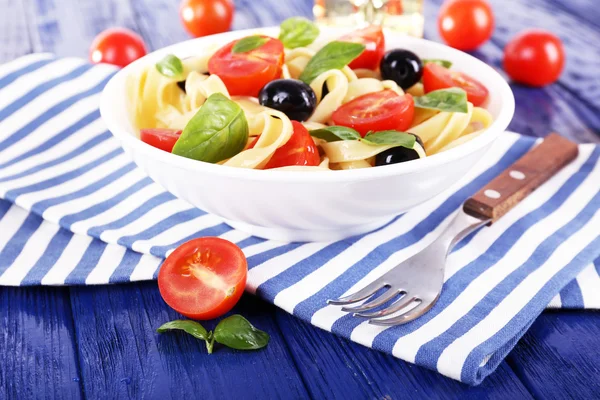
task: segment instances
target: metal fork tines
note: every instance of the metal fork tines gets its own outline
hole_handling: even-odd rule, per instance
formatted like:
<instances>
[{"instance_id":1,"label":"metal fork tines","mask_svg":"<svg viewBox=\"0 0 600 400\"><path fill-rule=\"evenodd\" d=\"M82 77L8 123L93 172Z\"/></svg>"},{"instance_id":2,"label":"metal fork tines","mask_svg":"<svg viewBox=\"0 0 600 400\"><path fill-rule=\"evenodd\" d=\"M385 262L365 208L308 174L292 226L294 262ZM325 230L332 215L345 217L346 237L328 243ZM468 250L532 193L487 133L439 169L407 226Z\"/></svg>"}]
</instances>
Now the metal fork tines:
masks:
<instances>
[{"instance_id":1,"label":"metal fork tines","mask_svg":"<svg viewBox=\"0 0 600 400\"><path fill-rule=\"evenodd\" d=\"M454 219L437 239L419 253L404 261L379 278L356 293L334 300L328 300L328 304L345 306L341 310L351 313L355 316L369 319L369 324L388 326L404 324L419 317L429 310L436 302L440 294L444 279L444 269L446 257L453 246L472 231L489 222L468 215L461 209ZM349 307L347 306L366 300L360 305ZM388 306L382 309L377 309L391 302Z\"/></svg>"}]
</instances>

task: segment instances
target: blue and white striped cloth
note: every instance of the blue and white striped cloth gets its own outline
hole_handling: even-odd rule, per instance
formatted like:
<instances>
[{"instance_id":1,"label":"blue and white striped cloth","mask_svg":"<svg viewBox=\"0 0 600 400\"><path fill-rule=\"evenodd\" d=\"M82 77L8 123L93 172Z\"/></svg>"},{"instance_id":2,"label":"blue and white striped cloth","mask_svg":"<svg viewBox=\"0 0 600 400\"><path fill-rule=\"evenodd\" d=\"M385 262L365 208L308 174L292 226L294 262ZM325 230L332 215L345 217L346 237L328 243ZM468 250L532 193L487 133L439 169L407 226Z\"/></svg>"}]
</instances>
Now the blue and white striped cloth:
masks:
<instances>
[{"instance_id":1,"label":"blue and white striped cloth","mask_svg":"<svg viewBox=\"0 0 600 400\"><path fill-rule=\"evenodd\" d=\"M579 157L490 228L484 228L462 241L449 257L443 293L434 308L422 318L404 326L389 328L375 327L342 313L338 307L328 307L325 301L356 290L429 244L450 220L463 201L535 145L534 140L514 134L504 134L480 164L451 190L399 217L375 232L333 243L283 243L259 239L233 229L220 220L173 197L136 168L100 120L98 105L100 92L115 70L107 66L93 66L74 58L57 59L48 54L36 54L0 66L0 199L0 285L67 285L100 284L153 279L164 256L181 243L198 236L219 236L237 243L247 255L249 267L248 290L319 327L473 385L492 372L545 307L600 308L600 262L594 260L600 256L600 147L582 144Z\"/></svg>"}]
</instances>

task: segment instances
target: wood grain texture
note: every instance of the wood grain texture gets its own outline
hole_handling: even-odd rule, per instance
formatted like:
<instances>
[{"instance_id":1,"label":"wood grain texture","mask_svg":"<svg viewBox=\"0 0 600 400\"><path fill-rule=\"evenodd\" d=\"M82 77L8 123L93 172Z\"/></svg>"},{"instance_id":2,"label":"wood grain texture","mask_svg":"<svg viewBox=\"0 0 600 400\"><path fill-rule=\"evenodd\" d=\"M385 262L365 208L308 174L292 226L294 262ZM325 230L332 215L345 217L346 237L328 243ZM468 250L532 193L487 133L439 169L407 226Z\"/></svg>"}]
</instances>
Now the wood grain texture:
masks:
<instances>
[{"instance_id":1,"label":"wood grain texture","mask_svg":"<svg viewBox=\"0 0 600 400\"><path fill-rule=\"evenodd\" d=\"M552 312L544 312L534 323L506 360L521 380L538 399L600 399L600 347L597 342L600 335L600 313L592 311L584 312Z\"/></svg>"},{"instance_id":2,"label":"wood grain texture","mask_svg":"<svg viewBox=\"0 0 600 400\"><path fill-rule=\"evenodd\" d=\"M340 338L297 319L279 309L276 314L277 321L312 398L319 399L431 399L523 399L533 398L507 364L503 363L498 370L479 386L471 387L440 375L432 371L409 364L392 356L371 350L353 342Z\"/></svg>"},{"instance_id":3,"label":"wood grain texture","mask_svg":"<svg viewBox=\"0 0 600 400\"><path fill-rule=\"evenodd\" d=\"M29 24L29 30L33 51L38 52L42 51L55 53L60 56L74 56L87 58L90 45L94 37L104 29L115 26L124 27L137 31L137 27L128 1L64 0L18 0L23 2Z\"/></svg>"},{"instance_id":4,"label":"wood grain texture","mask_svg":"<svg viewBox=\"0 0 600 400\"><path fill-rule=\"evenodd\" d=\"M542 143L531 150L495 178L464 203L464 209L466 213L484 220L489 219L492 223L499 219L516 205L570 162L578 156L578 145L571 141L555 133L546 136ZM490 192L498 195L497 199L489 195Z\"/></svg>"},{"instance_id":5,"label":"wood grain texture","mask_svg":"<svg viewBox=\"0 0 600 400\"><path fill-rule=\"evenodd\" d=\"M0 36L2 45L0 47L0 63L4 60L10 60L32 52L32 48L29 38L27 20L22 0L0 0L0 8L2 14L0 28Z\"/></svg>"},{"instance_id":6,"label":"wood grain texture","mask_svg":"<svg viewBox=\"0 0 600 400\"><path fill-rule=\"evenodd\" d=\"M243 352L215 346L215 352L209 356L203 342L183 333L158 334L154 331L165 322L183 317L168 307L161 298L155 281L144 284L119 285L102 287L71 287L71 298L77 329L82 381L86 397L118 399L122 398L175 399L185 398L194 393L200 394L204 398L304 398L308 395L273 318L274 307L256 298L246 295L233 312L242 314L256 326L272 335L267 348L257 351ZM207 329L213 329L217 322L213 321L204 324Z\"/></svg>"},{"instance_id":7,"label":"wood grain texture","mask_svg":"<svg viewBox=\"0 0 600 400\"><path fill-rule=\"evenodd\" d=\"M0 399L78 399L82 397L78 367L77 351L74 339L74 327L70 309L68 289L47 287L27 288L15 288L1 287L0 292Z\"/></svg>"}]
</instances>

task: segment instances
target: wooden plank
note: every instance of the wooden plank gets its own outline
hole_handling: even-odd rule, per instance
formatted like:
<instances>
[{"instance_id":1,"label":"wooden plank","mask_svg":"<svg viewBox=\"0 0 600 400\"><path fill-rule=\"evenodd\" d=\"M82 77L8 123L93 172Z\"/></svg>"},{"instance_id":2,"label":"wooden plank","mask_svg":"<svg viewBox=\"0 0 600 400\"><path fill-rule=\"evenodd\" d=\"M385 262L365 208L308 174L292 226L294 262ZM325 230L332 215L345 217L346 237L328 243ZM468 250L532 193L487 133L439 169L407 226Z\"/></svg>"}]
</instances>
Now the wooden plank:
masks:
<instances>
[{"instance_id":1,"label":"wooden plank","mask_svg":"<svg viewBox=\"0 0 600 400\"><path fill-rule=\"evenodd\" d=\"M52 52L60 56L74 56L87 58L89 47L94 37L104 29L115 26L124 27L137 31L133 14L128 2L122 1L70 0L23 0L25 4L33 50L38 52L43 51Z\"/></svg>"},{"instance_id":2,"label":"wooden plank","mask_svg":"<svg viewBox=\"0 0 600 400\"><path fill-rule=\"evenodd\" d=\"M497 371L477 387L470 387L424 368L412 365L380 352L369 349L348 340L338 337L299 320L279 309L276 314L278 323L311 396L318 399L364 399L368 398L389 399L417 398L430 399L484 398L493 399L523 399L532 398L526 388L506 363L501 364Z\"/></svg>"},{"instance_id":3,"label":"wooden plank","mask_svg":"<svg viewBox=\"0 0 600 400\"><path fill-rule=\"evenodd\" d=\"M0 26L0 42L2 45L0 48L0 64L31 52L31 46L28 34L27 21L22 2L24 0L0 0L0 10L2 10L2 20Z\"/></svg>"},{"instance_id":4,"label":"wooden plank","mask_svg":"<svg viewBox=\"0 0 600 400\"><path fill-rule=\"evenodd\" d=\"M592 311L566 312L545 312L537 319L507 359L508 363L536 398L551 399L600 399L600 348L599 344L600 330L600 313Z\"/></svg>"},{"instance_id":5,"label":"wooden plank","mask_svg":"<svg viewBox=\"0 0 600 400\"><path fill-rule=\"evenodd\" d=\"M589 24L594 25L598 28L600 28L600 8L595 0L569 0L568 2L564 2L564 0L545 0L555 8L554 12L564 12L573 15Z\"/></svg>"},{"instance_id":6,"label":"wooden plank","mask_svg":"<svg viewBox=\"0 0 600 400\"><path fill-rule=\"evenodd\" d=\"M78 399L82 397L77 356L74 340L74 330L70 307L68 289L47 287L31 288L21 288L1 287L0 295L0 399L47 398Z\"/></svg>"},{"instance_id":7,"label":"wooden plank","mask_svg":"<svg viewBox=\"0 0 600 400\"><path fill-rule=\"evenodd\" d=\"M544 88L534 89L510 82L516 101L515 115L508 129L530 136L542 137L553 131L558 132L578 142L600 142L600 114L584 100L578 99L577 94L560 84L551 85ZM472 54L492 66L501 74L506 77L506 75L502 69L502 61L503 51L496 40L503 28L497 28L493 36L494 40L486 43ZM438 32L436 24L431 21L436 21L438 10L442 0L432 0L426 4L425 11L426 25L425 32L427 39L443 42ZM512 20L514 24L522 24L516 14ZM494 10L504 8L498 3L494 3ZM525 6L521 5L519 9L523 12ZM525 25L514 25L523 27ZM501 18L497 15L497 19Z\"/></svg>"},{"instance_id":8,"label":"wooden plank","mask_svg":"<svg viewBox=\"0 0 600 400\"><path fill-rule=\"evenodd\" d=\"M154 330L164 322L182 317L167 306L161 298L155 281L142 284L121 285L98 287L71 287L72 305L79 349L82 381L86 396L90 398L143 398L180 399L195 393L204 398L237 398L241 396L248 398L306 398L307 392L273 318L274 307L250 296L244 297L234 311L247 317L251 322L271 335L271 341L266 349L249 352L236 351L220 347L211 355L207 354L204 343L188 335L180 333L158 334ZM209 322L204 325L210 329L214 328L214 322Z\"/></svg>"}]
</instances>

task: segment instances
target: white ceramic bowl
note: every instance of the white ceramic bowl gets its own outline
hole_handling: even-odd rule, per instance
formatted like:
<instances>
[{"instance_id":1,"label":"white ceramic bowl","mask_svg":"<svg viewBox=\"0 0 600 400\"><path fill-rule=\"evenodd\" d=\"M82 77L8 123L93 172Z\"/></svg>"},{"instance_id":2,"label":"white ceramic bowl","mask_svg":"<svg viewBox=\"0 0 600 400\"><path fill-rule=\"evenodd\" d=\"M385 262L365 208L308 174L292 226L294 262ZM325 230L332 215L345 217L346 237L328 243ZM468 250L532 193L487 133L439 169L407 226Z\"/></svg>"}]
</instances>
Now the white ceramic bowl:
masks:
<instances>
[{"instance_id":1,"label":"white ceramic bowl","mask_svg":"<svg viewBox=\"0 0 600 400\"><path fill-rule=\"evenodd\" d=\"M387 49L402 48L411 50L423 58L447 59L453 62L453 68L473 75L489 89L490 95L486 108L494 115L494 122L485 133L462 145L437 155L400 164L359 170L314 172L253 170L229 167L196 161L164 152L141 141L127 111L126 79L129 75L171 53L182 58L199 54L207 46L226 43L234 39L259 32L277 37L279 28L264 28L227 33L182 42L154 52L129 65L114 76L104 89L101 101L101 114L109 129L135 161L154 180L176 196L202 209L220 217L231 226L257 236L284 241L324 241L335 240L370 231L382 226L395 216L433 197L449 187L461 177L482 157L498 135L506 129L514 113L514 97L505 80L489 66L470 55L431 41L390 34L386 35ZM321 30L325 38L340 36L340 30Z\"/></svg>"}]
</instances>

